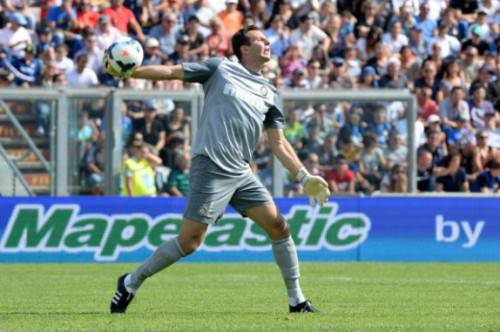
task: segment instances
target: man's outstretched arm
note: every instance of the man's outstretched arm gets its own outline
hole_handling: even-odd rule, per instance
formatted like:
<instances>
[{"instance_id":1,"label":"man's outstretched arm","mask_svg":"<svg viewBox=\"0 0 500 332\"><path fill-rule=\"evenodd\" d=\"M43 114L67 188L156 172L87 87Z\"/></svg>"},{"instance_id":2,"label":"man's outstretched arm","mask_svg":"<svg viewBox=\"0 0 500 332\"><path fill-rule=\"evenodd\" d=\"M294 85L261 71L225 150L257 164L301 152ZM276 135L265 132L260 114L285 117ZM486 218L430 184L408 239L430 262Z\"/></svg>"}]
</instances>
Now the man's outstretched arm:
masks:
<instances>
[{"instance_id":1,"label":"man's outstretched arm","mask_svg":"<svg viewBox=\"0 0 500 332\"><path fill-rule=\"evenodd\" d=\"M180 65L162 65L140 66L134 70L131 77L139 79L160 80L184 80L184 71L183 66L179 64Z\"/></svg>"},{"instance_id":2,"label":"man's outstretched arm","mask_svg":"<svg viewBox=\"0 0 500 332\"><path fill-rule=\"evenodd\" d=\"M272 152L280 161L289 172L293 175L296 180L301 182L303 186L305 194L309 197L311 205L314 206L316 200L321 206L328 201L330 193L327 182L322 178L318 176L312 175L307 171L298 157L295 151L285 137L282 129L268 129L267 132Z\"/></svg>"}]
</instances>

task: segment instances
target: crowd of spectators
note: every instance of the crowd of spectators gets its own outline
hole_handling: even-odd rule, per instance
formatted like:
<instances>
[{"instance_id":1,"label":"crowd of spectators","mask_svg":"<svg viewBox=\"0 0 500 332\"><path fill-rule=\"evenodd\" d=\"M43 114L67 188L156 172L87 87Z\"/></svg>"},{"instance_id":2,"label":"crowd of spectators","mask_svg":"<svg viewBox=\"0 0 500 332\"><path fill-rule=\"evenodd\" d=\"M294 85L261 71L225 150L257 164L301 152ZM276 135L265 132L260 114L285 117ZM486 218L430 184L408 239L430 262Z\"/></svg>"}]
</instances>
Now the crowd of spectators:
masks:
<instances>
[{"instance_id":1,"label":"crowd of spectators","mask_svg":"<svg viewBox=\"0 0 500 332\"><path fill-rule=\"evenodd\" d=\"M269 40L273 57L262 74L279 88L310 89L409 89L417 96L418 108L415 136L416 147L407 147L406 106L400 103L291 103L284 107L287 124L285 133L310 171L325 177L334 193L406 192L408 188L408 150L417 149L418 191L498 191L500 162L500 67L499 40L500 6L495 0L379 0L355 1L333 0L111 0L3 0L0 6L1 85L85 88L98 85L146 89L164 89L175 90L200 87L176 81L157 82L132 79L118 80L106 74L102 67L103 52L112 42L125 35L132 36L141 42L145 51L144 64L174 64L232 54L230 39L233 33L244 26L253 25L261 27ZM147 195L185 195L188 185L190 133L189 117L182 108L170 101L125 103L123 112L124 158L123 194L133 195L135 183ZM82 118L79 135L82 145L82 162L83 182L93 187L102 183L102 171L96 164L103 147L102 120L85 114ZM256 151L254 169L267 186L271 186L270 157L264 138ZM300 195L301 186L287 178L286 195ZM46 106L41 113L40 135L46 132Z\"/></svg>"}]
</instances>

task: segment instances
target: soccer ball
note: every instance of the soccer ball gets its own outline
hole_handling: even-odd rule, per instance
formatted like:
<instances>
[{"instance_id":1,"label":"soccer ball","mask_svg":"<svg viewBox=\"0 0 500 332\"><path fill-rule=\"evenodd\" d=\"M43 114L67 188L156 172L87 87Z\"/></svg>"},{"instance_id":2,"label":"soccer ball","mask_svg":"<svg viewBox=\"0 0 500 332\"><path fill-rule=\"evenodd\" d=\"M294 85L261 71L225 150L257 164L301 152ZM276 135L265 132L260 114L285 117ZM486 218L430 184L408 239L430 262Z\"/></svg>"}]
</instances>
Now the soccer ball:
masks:
<instances>
[{"instance_id":1,"label":"soccer ball","mask_svg":"<svg viewBox=\"0 0 500 332\"><path fill-rule=\"evenodd\" d=\"M106 51L108 57L109 65L117 72L125 76L129 74L137 67L141 65L143 60L144 54L143 49L141 45L137 40L130 38L121 38L110 45Z\"/></svg>"}]
</instances>

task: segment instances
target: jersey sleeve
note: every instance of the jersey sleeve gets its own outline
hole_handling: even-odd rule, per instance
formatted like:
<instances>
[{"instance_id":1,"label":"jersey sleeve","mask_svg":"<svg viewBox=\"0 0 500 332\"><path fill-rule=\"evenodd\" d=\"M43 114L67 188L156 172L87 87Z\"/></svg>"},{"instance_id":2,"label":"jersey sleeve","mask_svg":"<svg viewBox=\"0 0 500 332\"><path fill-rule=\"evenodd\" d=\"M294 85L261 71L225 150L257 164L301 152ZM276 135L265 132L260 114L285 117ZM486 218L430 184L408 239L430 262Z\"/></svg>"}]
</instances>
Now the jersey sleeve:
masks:
<instances>
[{"instance_id":1,"label":"jersey sleeve","mask_svg":"<svg viewBox=\"0 0 500 332\"><path fill-rule=\"evenodd\" d=\"M283 129L284 127L284 117L282 112L276 106L272 106L266 114L265 116L264 123L264 128L267 129Z\"/></svg>"},{"instance_id":2,"label":"jersey sleeve","mask_svg":"<svg viewBox=\"0 0 500 332\"><path fill-rule=\"evenodd\" d=\"M211 58L201 62L197 62L183 63L184 73L184 80L188 82L205 83L217 69L220 64L224 59L219 57L217 58Z\"/></svg>"}]
</instances>

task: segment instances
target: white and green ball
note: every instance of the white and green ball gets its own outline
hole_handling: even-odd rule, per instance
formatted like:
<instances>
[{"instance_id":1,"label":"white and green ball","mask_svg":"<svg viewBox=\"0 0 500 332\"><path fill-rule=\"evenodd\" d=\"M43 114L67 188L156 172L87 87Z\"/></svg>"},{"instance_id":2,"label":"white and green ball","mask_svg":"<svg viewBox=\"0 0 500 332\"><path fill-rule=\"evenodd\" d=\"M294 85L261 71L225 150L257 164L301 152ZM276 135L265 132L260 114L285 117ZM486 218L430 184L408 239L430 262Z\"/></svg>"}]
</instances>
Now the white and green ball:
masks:
<instances>
[{"instance_id":1,"label":"white and green ball","mask_svg":"<svg viewBox=\"0 0 500 332\"><path fill-rule=\"evenodd\" d=\"M112 43L106 50L110 64L114 70L123 75L126 76L132 72L135 68L141 65L144 57L143 49L141 45L137 40L130 38L122 38Z\"/></svg>"}]
</instances>

